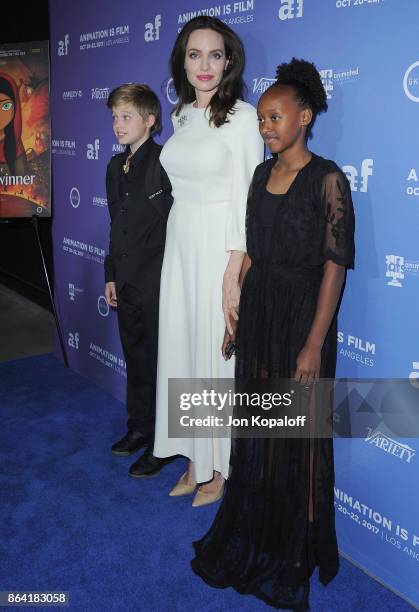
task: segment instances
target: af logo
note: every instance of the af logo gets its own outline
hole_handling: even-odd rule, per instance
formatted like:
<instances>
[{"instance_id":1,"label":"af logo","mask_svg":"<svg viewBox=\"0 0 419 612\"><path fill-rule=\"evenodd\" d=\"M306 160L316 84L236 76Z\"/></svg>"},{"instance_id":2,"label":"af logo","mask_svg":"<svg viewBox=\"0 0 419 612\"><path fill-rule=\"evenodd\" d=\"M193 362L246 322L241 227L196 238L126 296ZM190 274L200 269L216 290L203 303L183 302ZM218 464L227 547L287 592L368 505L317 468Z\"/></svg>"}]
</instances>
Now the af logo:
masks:
<instances>
[{"instance_id":1,"label":"af logo","mask_svg":"<svg viewBox=\"0 0 419 612\"><path fill-rule=\"evenodd\" d=\"M100 143L99 139L95 139L93 144L87 144L87 159L92 160L98 160L99 156Z\"/></svg>"},{"instance_id":2,"label":"af logo","mask_svg":"<svg viewBox=\"0 0 419 612\"><path fill-rule=\"evenodd\" d=\"M289 19L300 18L303 16L303 0L281 0L281 6L278 12L278 16L280 20L284 21Z\"/></svg>"},{"instance_id":3,"label":"af logo","mask_svg":"<svg viewBox=\"0 0 419 612\"><path fill-rule=\"evenodd\" d=\"M145 24L145 29L144 38L147 43L159 40L160 28L162 24L161 19L161 14L156 14L154 20L154 24L151 22Z\"/></svg>"},{"instance_id":4,"label":"af logo","mask_svg":"<svg viewBox=\"0 0 419 612\"><path fill-rule=\"evenodd\" d=\"M366 193L368 190L368 181L369 177L373 175L373 159L367 158L362 161L360 173L361 180L359 182L359 173L355 166L350 165L346 165L342 166L342 170L346 175L350 183L351 191L358 191Z\"/></svg>"},{"instance_id":5,"label":"af logo","mask_svg":"<svg viewBox=\"0 0 419 612\"><path fill-rule=\"evenodd\" d=\"M387 284L394 287L402 287L401 279L403 281L405 276L404 271L404 263L405 265L404 256L397 255L391 254L386 256L386 277L391 279Z\"/></svg>"},{"instance_id":6,"label":"af logo","mask_svg":"<svg viewBox=\"0 0 419 612\"><path fill-rule=\"evenodd\" d=\"M64 36L64 40L58 41L58 56L64 56L68 55L69 51L69 34L65 34Z\"/></svg>"},{"instance_id":7,"label":"af logo","mask_svg":"<svg viewBox=\"0 0 419 612\"><path fill-rule=\"evenodd\" d=\"M73 348L76 350L78 350L79 346L79 342L80 338L79 337L79 333L77 332L71 333L71 331L68 335L68 343L69 347Z\"/></svg>"}]
</instances>

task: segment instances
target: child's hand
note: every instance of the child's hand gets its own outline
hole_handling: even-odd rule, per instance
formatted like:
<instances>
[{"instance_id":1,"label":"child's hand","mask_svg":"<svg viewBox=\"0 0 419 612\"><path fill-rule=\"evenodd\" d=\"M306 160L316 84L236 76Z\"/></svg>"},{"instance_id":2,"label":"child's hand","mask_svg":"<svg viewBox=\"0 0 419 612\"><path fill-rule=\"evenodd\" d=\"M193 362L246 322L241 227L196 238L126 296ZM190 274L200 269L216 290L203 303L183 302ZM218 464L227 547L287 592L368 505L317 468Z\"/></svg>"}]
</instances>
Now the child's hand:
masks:
<instances>
[{"instance_id":1,"label":"child's hand","mask_svg":"<svg viewBox=\"0 0 419 612\"><path fill-rule=\"evenodd\" d=\"M105 285L105 298L107 302L108 305L115 308L117 307L117 297L116 286L115 282L107 282Z\"/></svg>"},{"instance_id":2,"label":"child's hand","mask_svg":"<svg viewBox=\"0 0 419 612\"><path fill-rule=\"evenodd\" d=\"M294 378L295 381L299 381L303 384L309 384L318 379L319 378L321 361L321 349L310 345L305 345L299 354L297 360L297 366Z\"/></svg>"}]
</instances>

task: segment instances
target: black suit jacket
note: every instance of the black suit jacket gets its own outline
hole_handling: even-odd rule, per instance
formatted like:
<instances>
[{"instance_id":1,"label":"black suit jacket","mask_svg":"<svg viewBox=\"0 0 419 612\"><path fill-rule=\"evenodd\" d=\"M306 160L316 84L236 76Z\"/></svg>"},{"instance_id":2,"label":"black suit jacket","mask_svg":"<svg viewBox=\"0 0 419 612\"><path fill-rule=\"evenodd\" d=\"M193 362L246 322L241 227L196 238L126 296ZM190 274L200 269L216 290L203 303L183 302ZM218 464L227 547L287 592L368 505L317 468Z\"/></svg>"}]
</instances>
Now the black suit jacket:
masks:
<instances>
[{"instance_id":1,"label":"black suit jacket","mask_svg":"<svg viewBox=\"0 0 419 612\"><path fill-rule=\"evenodd\" d=\"M162 147L149 138L136 152L132 159L129 172L125 174L122 169L129 151L116 155L110 161L107 168L106 185L109 212L111 217L109 252L105 260L105 282L114 281L119 291L126 282L145 292L150 293L159 291L161 269L164 251L167 219L172 205L171 186L166 173L160 163L159 158Z\"/></svg>"}]
</instances>

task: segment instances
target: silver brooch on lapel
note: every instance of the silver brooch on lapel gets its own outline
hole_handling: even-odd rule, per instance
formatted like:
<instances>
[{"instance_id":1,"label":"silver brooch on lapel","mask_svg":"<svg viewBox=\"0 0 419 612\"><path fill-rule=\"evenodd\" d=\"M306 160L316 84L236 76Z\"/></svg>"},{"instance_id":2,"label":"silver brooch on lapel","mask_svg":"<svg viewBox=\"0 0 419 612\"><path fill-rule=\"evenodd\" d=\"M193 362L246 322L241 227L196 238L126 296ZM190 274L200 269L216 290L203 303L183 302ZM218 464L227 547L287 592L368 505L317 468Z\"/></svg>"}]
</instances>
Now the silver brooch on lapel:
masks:
<instances>
[{"instance_id":1,"label":"silver brooch on lapel","mask_svg":"<svg viewBox=\"0 0 419 612\"><path fill-rule=\"evenodd\" d=\"M187 115L181 115L178 119L178 123L180 127L183 127L187 121Z\"/></svg>"}]
</instances>

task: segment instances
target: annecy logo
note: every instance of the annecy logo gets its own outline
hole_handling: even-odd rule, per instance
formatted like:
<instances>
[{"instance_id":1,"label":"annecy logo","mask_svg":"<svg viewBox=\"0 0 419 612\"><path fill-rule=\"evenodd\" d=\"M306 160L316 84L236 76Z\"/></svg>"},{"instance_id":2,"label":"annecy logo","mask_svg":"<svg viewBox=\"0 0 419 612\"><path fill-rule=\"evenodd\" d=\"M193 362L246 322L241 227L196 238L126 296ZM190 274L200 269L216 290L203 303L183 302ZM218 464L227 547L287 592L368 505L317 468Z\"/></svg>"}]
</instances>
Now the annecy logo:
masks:
<instances>
[{"instance_id":1,"label":"annecy logo","mask_svg":"<svg viewBox=\"0 0 419 612\"><path fill-rule=\"evenodd\" d=\"M374 430L370 428L367 428L368 434L364 441L379 448L383 451L396 457L400 460L410 464L416 453L415 449L406 444L402 444L382 433L378 429Z\"/></svg>"}]
</instances>

